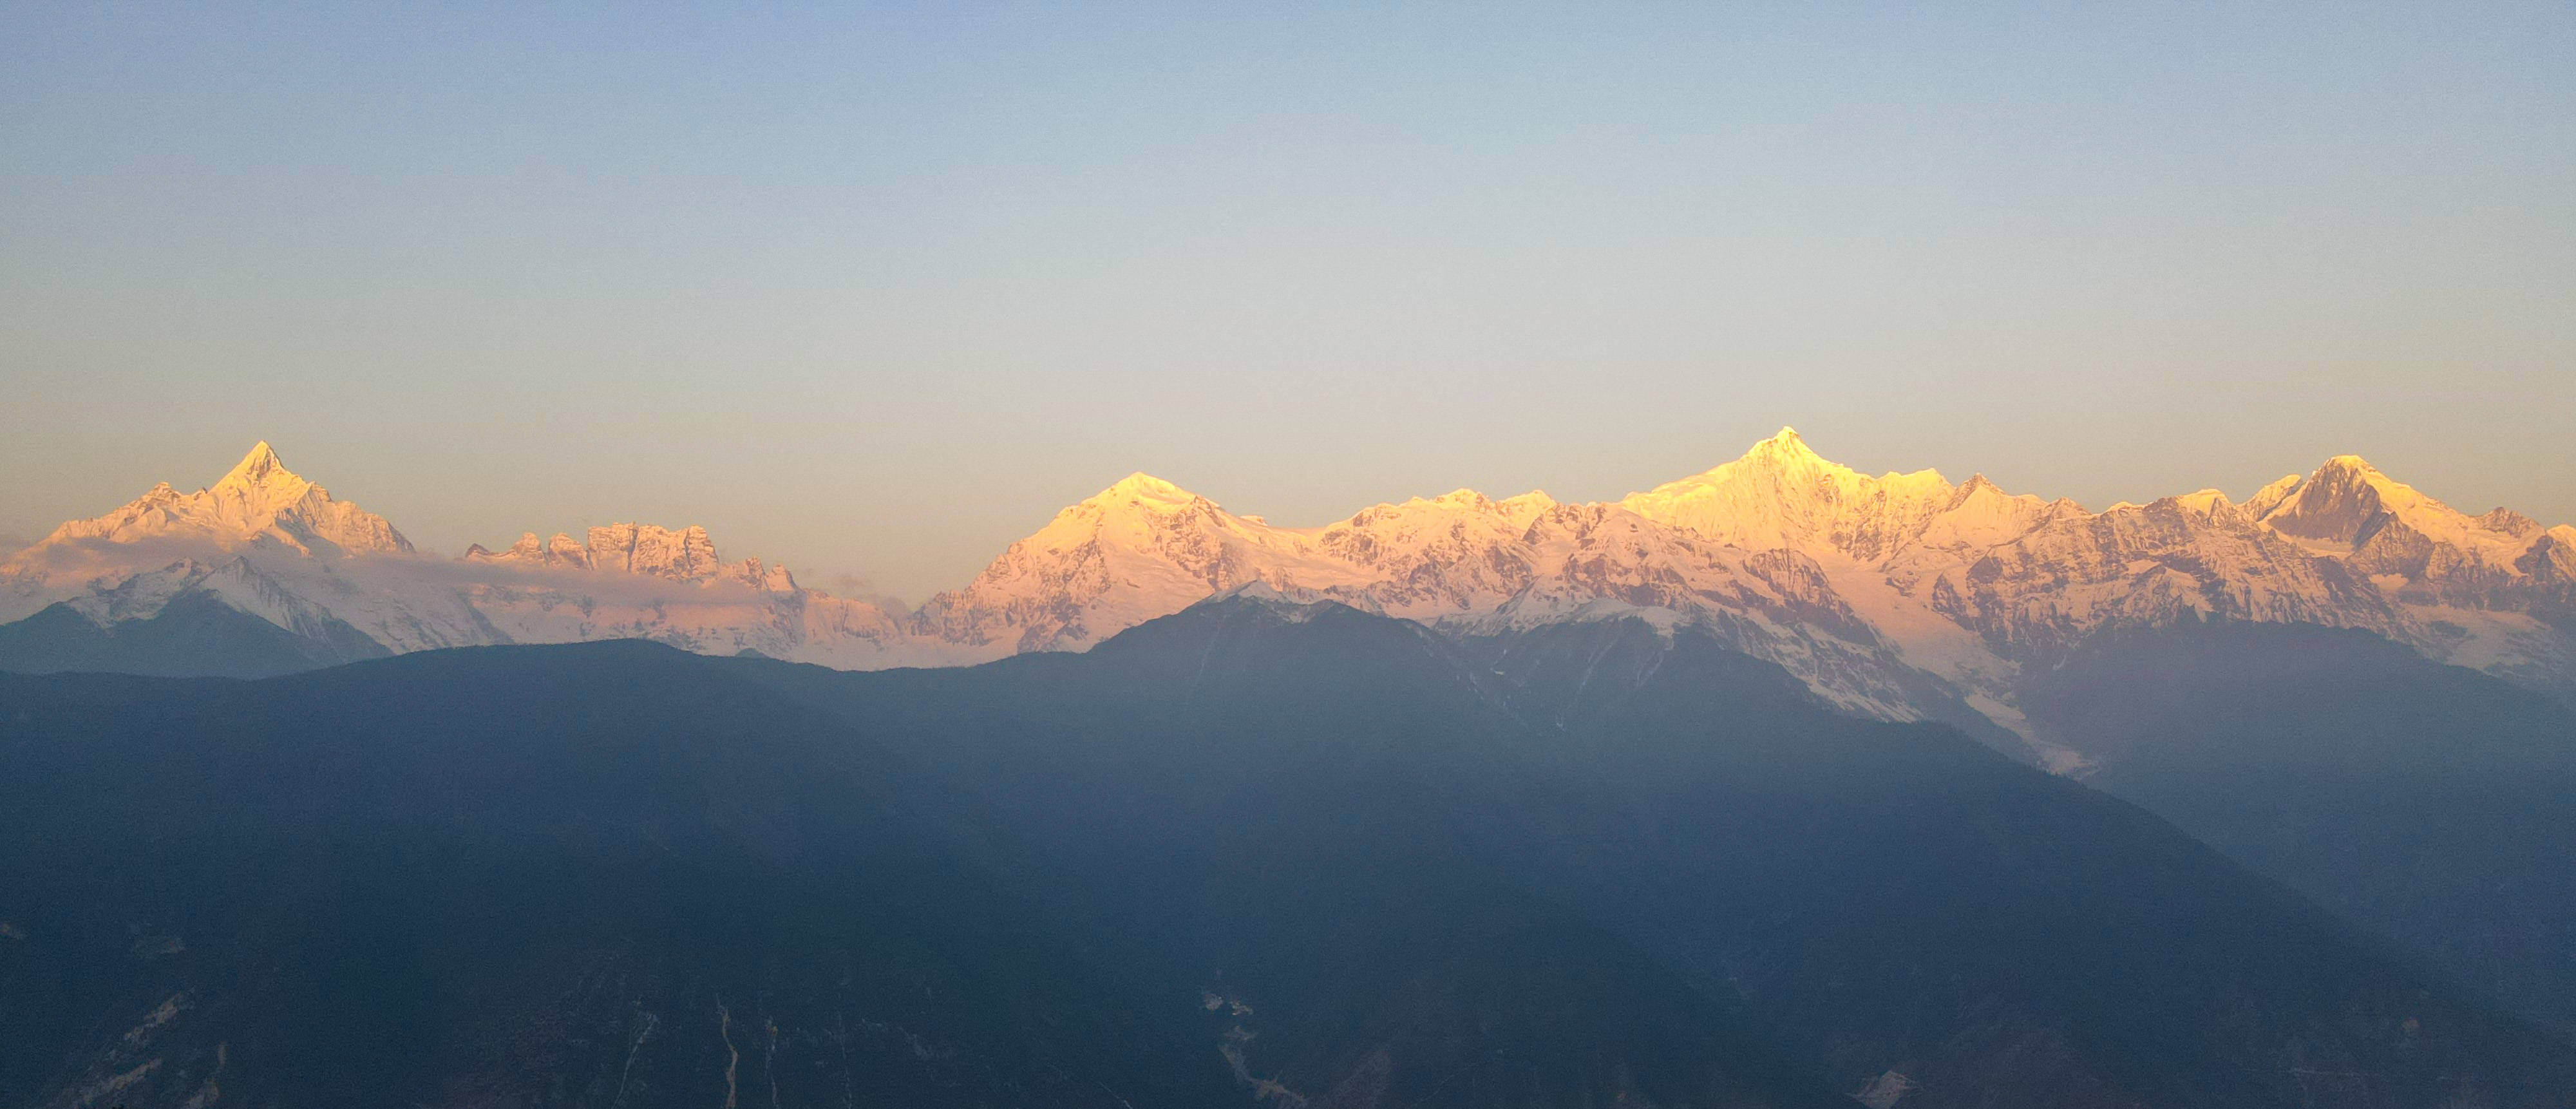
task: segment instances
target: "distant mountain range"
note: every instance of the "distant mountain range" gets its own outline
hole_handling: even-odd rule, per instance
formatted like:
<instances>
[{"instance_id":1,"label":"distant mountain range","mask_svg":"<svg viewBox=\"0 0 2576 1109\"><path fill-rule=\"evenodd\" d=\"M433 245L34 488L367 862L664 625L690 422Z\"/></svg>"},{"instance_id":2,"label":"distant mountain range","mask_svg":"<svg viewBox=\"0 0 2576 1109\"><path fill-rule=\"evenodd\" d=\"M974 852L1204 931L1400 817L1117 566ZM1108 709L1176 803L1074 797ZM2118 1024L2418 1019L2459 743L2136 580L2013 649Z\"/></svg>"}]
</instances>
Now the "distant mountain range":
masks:
<instances>
[{"instance_id":1,"label":"distant mountain range","mask_svg":"<svg viewBox=\"0 0 2576 1109\"><path fill-rule=\"evenodd\" d=\"M623 522L443 559L417 551L393 524L289 471L264 442L213 485L184 495L165 483L104 517L67 523L0 566L0 669L256 675L435 647L647 638L705 654L753 653L845 669L961 665L1030 651L1075 650L1213 595L1250 585L1418 621L1453 637L1482 637L1637 613L1702 629L1735 649L1784 666L1832 704L1867 717L1965 722L2059 770L2083 769L2088 757L2031 723L2021 704L2027 680L2109 633L2216 621L2351 627L2563 699L2576 696L2576 526L2548 527L2505 508L2470 516L2345 455L2262 486L2240 503L2214 489L2090 512L2070 501L2006 493L1980 475L1956 485L1932 470L1872 477L1822 459L1786 428L1730 463L1608 503L1563 504L1537 491L1497 500L1469 490L1371 507L1323 527L1278 527L1140 473L1064 510L969 581L913 610L803 587L783 565L723 560L705 530Z\"/></svg>"},{"instance_id":2,"label":"distant mountain range","mask_svg":"<svg viewBox=\"0 0 2576 1109\"><path fill-rule=\"evenodd\" d=\"M2213 490L2097 512L1929 473L1872 477L1823 461L1786 429L1731 463L1609 504L1457 492L1284 529L1139 474L1079 503L919 610L816 592L761 559L723 560L705 530L619 523L443 558L287 469L264 443L205 490L158 488L110 515L68 523L0 568L1 1027L0 1102L203 1106L219 1091L259 1103L589 1104L1266 1105L1275 1109L1526 1104L2199 1107L2563 1106L2576 1083L2576 529L2456 511L2348 456L2235 501Z\"/></svg>"}]
</instances>

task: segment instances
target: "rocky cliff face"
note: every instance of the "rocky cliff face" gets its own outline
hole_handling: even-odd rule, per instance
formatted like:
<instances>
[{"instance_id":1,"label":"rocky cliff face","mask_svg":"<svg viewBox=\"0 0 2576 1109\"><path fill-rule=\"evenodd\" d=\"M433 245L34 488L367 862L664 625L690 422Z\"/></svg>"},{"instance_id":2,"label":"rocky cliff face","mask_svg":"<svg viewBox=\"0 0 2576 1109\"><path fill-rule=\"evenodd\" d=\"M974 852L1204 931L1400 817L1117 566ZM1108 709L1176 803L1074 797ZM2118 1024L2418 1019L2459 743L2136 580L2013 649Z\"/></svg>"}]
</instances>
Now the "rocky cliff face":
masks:
<instances>
[{"instance_id":1,"label":"rocky cliff face","mask_svg":"<svg viewBox=\"0 0 2576 1109\"><path fill-rule=\"evenodd\" d=\"M551 569L578 569L630 573L690 584L733 583L764 592L794 592L799 588L784 566L765 567L758 557L731 563L722 562L705 528L694 525L675 530L649 524L621 523L588 528L583 542L559 532L541 543L534 532L526 532L510 547L495 553L476 544L463 555L465 561L496 565Z\"/></svg>"}]
</instances>

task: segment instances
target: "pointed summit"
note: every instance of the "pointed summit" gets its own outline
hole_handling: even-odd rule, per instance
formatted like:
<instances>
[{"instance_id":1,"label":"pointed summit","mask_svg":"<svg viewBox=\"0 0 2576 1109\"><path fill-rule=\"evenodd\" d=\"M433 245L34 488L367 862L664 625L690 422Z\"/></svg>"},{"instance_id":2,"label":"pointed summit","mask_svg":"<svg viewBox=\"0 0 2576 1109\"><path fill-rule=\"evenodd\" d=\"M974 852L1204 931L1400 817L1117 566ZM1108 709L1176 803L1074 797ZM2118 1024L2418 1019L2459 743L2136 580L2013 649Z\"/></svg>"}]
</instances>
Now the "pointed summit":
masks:
<instances>
[{"instance_id":1,"label":"pointed summit","mask_svg":"<svg viewBox=\"0 0 2576 1109\"><path fill-rule=\"evenodd\" d=\"M282 461L268 442L262 439L218 482L218 486L250 487L267 484L274 475L291 480L302 480L284 467Z\"/></svg>"},{"instance_id":2,"label":"pointed summit","mask_svg":"<svg viewBox=\"0 0 2576 1109\"><path fill-rule=\"evenodd\" d=\"M1785 425L1772 436L1756 443L1746 453L1745 458L1760 456L1797 459L1821 459L1803 440L1793 427Z\"/></svg>"},{"instance_id":3,"label":"pointed summit","mask_svg":"<svg viewBox=\"0 0 2576 1109\"><path fill-rule=\"evenodd\" d=\"M2286 502L2305 480L2300 474L2288 474L2258 489L2245 503L2243 507L2255 519L2261 519Z\"/></svg>"},{"instance_id":4,"label":"pointed summit","mask_svg":"<svg viewBox=\"0 0 2576 1109\"><path fill-rule=\"evenodd\" d=\"M1953 490L1935 470L1870 477L1815 454L1793 428L1784 426L1778 433L1753 445L1744 455L1698 475L1679 479L1622 499L1621 506L1649 520L1749 550L1785 548L1843 551L1868 560L1887 553L1900 535L1907 534L1948 503Z\"/></svg>"},{"instance_id":5,"label":"pointed summit","mask_svg":"<svg viewBox=\"0 0 2576 1109\"><path fill-rule=\"evenodd\" d=\"M272 447L262 439L235 466L205 492L217 517L246 533L259 531L285 519L291 525L304 514L298 510L309 496L321 504L330 504L329 494L286 468Z\"/></svg>"},{"instance_id":6,"label":"pointed summit","mask_svg":"<svg viewBox=\"0 0 2576 1109\"><path fill-rule=\"evenodd\" d=\"M2508 561L2518 538L2508 531L2499 531L2385 474L2355 454L2332 456L2261 521L2280 533L2299 539L2358 551L2392 529L2383 546L2411 548L2426 541L2471 551L2484 549L2489 561ZM2409 566L2422 560L2411 553L2404 561Z\"/></svg>"},{"instance_id":7,"label":"pointed summit","mask_svg":"<svg viewBox=\"0 0 2576 1109\"><path fill-rule=\"evenodd\" d=\"M2266 522L2281 533L2302 538L2337 543L2363 542L2387 518L2382 493L2396 486L2356 454L2331 456L2266 518Z\"/></svg>"},{"instance_id":8,"label":"pointed summit","mask_svg":"<svg viewBox=\"0 0 2576 1109\"><path fill-rule=\"evenodd\" d=\"M47 537L45 544L79 541L104 542L103 550L147 540L202 542L221 552L252 545L302 554L348 555L410 553L411 545L387 520L331 497L327 491L287 469L270 444L263 439L218 481L191 494L178 494L166 481L119 509L94 519L67 521ZM163 547L146 545L138 557L148 561ZM105 555L108 564L123 564Z\"/></svg>"}]
</instances>

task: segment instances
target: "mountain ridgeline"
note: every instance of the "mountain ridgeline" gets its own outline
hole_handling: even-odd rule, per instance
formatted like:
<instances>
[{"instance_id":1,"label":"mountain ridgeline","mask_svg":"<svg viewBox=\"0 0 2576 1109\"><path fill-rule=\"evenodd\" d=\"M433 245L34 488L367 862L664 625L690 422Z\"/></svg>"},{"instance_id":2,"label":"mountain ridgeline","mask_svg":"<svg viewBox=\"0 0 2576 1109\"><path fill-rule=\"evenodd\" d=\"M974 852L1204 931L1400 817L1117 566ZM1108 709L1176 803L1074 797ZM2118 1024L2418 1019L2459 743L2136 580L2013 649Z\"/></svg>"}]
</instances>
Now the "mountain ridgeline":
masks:
<instances>
[{"instance_id":1,"label":"mountain ridgeline","mask_svg":"<svg viewBox=\"0 0 2576 1109\"><path fill-rule=\"evenodd\" d=\"M257 448L215 484L71 522L0 566L0 1104L55 1107L337 1103L463 1106L1397 1106L2540 1107L2576 1101L2576 528L2455 510L2347 455L2234 500L2214 490L2094 511L1924 471L1871 477L1823 460L1787 429L1730 463L1605 504L1456 493L1375 506L1323 527L1280 528L1139 473L1073 506L922 607L822 594L761 559L723 560L704 529L614 523L440 559Z\"/></svg>"},{"instance_id":2,"label":"mountain ridgeline","mask_svg":"<svg viewBox=\"0 0 2576 1109\"><path fill-rule=\"evenodd\" d=\"M1035 653L973 668L853 672L623 643L424 652L253 682L86 674L0 678L0 1099L12 1104L832 1105L1397 1106L2560 1106L2576 1086L2576 1047L2127 803L2008 758L1945 724L1871 721L1838 711L1795 676L1690 624L1631 615L1465 641L1350 607L1252 590L1198 604L1077 653Z\"/></svg>"},{"instance_id":3,"label":"mountain ridgeline","mask_svg":"<svg viewBox=\"0 0 2576 1109\"><path fill-rule=\"evenodd\" d=\"M2576 714L2564 704L2470 669L2435 665L2395 644L2355 631L2299 626L2212 624L2136 631L2098 641L2033 683L2027 701L2035 722L2100 763L2087 783L2139 803L2251 867L2281 879L2338 912L2426 953L2459 980L2564 1027L2576 1027L2576 804Z\"/></svg>"},{"instance_id":4,"label":"mountain ridgeline","mask_svg":"<svg viewBox=\"0 0 2576 1109\"><path fill-rule=\"evenodd\" d=\"M458 646L647 638L706 654L756 653L843 669L969 664L1029 651L1077 650L1223 591L1254 584L1420 622L1454 638L1478 638L1650 609L1670 612L1742 652L1780 664L1838 708L1883 720L1986 720L2026 756L2063 771L2087 764L2023 717L2024 682L2104 636L2211 621L2350 627L2563 699L2576 693L2576 526L2548 527L2507 509L2464 514L2348 455L2260 487L2239 503L2214 489L2092 512L2069 501L2010 494L1978 475L1955 485L1934 470L1871 477L1822 459L1786 428L1730 463L1608 503L1566 504L1537 492L1495 500L1469 490L1375 506L1319 527L1278 527L1140 473L1064 510L964 584L915 608L807 589L782 565L723 560L706 531L621 522L440 558L419 553L396 527L289 471L264 442L212 486L183 495L165 484L106 516L67 523L0 566L0 669L269 674L390 653ZM285 634L206 615L227 608Z\"/></svg>"}]
</instances>

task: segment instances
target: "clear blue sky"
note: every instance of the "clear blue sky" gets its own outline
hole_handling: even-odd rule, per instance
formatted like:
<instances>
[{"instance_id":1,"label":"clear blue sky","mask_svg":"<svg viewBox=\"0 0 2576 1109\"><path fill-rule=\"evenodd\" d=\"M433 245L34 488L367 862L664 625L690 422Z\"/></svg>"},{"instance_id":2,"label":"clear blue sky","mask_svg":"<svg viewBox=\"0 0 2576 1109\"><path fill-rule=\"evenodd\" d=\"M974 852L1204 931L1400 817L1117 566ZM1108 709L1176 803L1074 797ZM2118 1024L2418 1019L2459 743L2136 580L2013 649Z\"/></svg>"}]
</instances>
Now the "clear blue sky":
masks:
<instances>
[{"instance_id":1,"label":"clear blue sky","mask_svg":"<svg viewBox=\"0 0 2576 1109\"><path fill-rule=\"evenodd\" d=\"M727 553L782 557L820 580L854 570L911 599L956 582L1062 505L1140 468L1279 522L1319 523L1371 502L1462 487L1603 499L1709 466L1787 423L1827 455L1870 470L1927 466L2099 505L2215 485L2234 493L2348 451L2473 512L2501 503L2576 523L2576 4L2518 4L1740 6L885 8L861 14L719 7L0 5L0 532L22 539L126 501L157 480L203 485L264 437L295 467L442 550L616 519L707 523Z\"/></svg>"}]
</instances>

